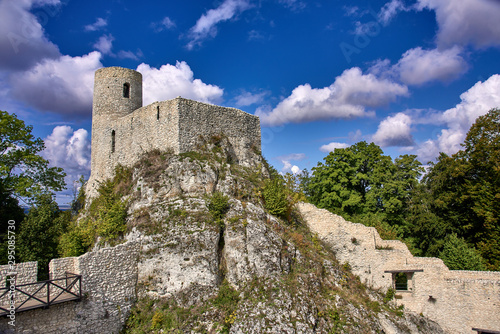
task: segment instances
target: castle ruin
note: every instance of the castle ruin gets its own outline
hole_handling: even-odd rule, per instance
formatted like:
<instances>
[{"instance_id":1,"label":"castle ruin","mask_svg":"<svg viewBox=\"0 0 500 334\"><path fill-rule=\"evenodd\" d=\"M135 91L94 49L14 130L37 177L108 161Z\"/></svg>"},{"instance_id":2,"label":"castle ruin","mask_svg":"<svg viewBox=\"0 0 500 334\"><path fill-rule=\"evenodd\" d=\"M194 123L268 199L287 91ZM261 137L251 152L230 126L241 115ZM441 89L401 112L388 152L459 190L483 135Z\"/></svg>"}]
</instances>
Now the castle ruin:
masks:
<instances>
[{"instance_id":1,"label":"castle ruin","mask_svg":"<svg viewBox=\"0 0 500 334\"><path fill-rule=\"evenodd\" d=\"M260 152L261 144L260 122L258 117L234 108L222 107L178 97L174 99L142 106L142 74L130 69L115 67L108 67L96 70L93 99L91 156L91 175L87 185L87 193L90 197L94 196L99 183L113 176L116 165L132 166L143 153L155 150L168 151L178 154L195 150L201 136L205 138L222 134L227 137L234 151L235 163L246 166L251 166L255 160L255 152Z\"/></svg>"}]
</instances>

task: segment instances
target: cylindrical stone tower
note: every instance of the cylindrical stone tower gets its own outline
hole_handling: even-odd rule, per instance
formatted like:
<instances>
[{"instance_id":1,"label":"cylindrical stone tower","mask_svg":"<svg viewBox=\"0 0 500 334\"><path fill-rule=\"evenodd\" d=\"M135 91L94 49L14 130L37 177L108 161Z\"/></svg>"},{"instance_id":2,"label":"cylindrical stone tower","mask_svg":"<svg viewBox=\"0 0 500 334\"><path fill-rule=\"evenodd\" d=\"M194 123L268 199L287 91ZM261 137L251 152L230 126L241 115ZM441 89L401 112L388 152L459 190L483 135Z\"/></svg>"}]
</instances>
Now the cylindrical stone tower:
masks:
<instances>
[{"instance_id":1,"label":"cylindrical stone tower","mask_svg":"<svg viewBox=\"0 0 500 334\"><path fill-rule=\"evenodd\" d=\"M142 107L142 76L139 72L129 69L117 67L109 67L98 69L95 73L93 100L92 121L91 164L91 175L87 187L87 191L92 196L97 188L97 183L103 181L112 176L115 167L119 159L120 151L126 149L118 139L124 136L123 129L118 127L120 117L124 116L131 113L137 109Z\"/></svg>"},{"instance_id":2,"label":"cylindrical stone tower","mask_svg":"<svg viewBox=\"0 0 500 334\"><path fill-rule=\"evenodd\" d=\"M93 100L93 123L96 116L105 116L110 118L123 116L132 112L142 106L142 76L139 72L129 69L117 67L100 68L95 72L95 76Z\"/></svg>"}]
</instances>

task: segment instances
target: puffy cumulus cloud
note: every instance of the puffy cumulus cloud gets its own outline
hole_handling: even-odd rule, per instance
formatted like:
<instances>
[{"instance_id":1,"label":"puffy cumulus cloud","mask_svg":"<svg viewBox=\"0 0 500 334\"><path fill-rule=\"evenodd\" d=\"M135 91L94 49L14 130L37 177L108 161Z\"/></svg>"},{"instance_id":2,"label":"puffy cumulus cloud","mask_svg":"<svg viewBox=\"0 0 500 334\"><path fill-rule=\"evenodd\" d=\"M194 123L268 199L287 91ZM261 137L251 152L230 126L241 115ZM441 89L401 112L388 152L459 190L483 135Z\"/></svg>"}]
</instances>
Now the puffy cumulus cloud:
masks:
<instances>
[{"instance_id":1,"label":"puffy cumulus cloud","mask_svg":"<svg viewBox=\"0 0 500 334\"><path fill-rule=\"evenodd\" d=\"M265 97L271 93L267 91L266 91L258 93L253 93L245 91L244 90L241 94L235 97L235 103L236 105L241 107L245 106L249 106L249 105L262 103Z\"/></svg>"},{"instance_id":2,"label":"puffy cumulus cloud","mask_svg":"<svg viewBox=\"0 0 500 334\"><path fill-rule=\"evenodd\" d=\"M257 109L256 113L261 119L263 125L279 125L291 122L298 123L334 119L348 119L372 115L374 112L367 111L366 108L373 108L385 105L393 101L399 96L404 96L408 94L408 88L404 86L386 79L381 79L372 74L362 74L361 70L355 67L344 71L335 81L332 85L322 88L313 88L308 84L301 85L295 88L289 96L283 100L271 111L266 111L264 107Z\"/></svg>"},{"instance_id":3,"label":"puffy cumulus cloud","mask_svg":"<svg viewBox=\"0 0 500 334\"><path fill-rule=\"evenodd\" d=\"M144 106L156 101L160 101L173 98L180 96L205 102L215 103L221 100L223 93L223 89L215 85L206 84L199 79L194 79L194 75L191 69L187 63L183 61L177 62L175 66L170 64L163 65L158 69L143 63L138 66L136 70L143 74L143 96Z\"/></svg>"},{"instance_id":4,"label":"puffy cumulus cloud","mask_svg":"<svg viewBox=\"0 0 500 334\"><path fill-rule=\"evenodd\" d=\"M305 159L306 155L303 153L292 153L294 154L285 155L276 157L275 159L281 161L282 164L283 162L283 167L280 172L283 174L286 173L290 172L294 174L298 174L301 170L298 166L291 163L291 161L301 161Z\"/></svg>"},{"instance_id":5,"label":"puffy cumulus cloud","mask_svg":"<svg viewBox=\"0 0 500 334\"><path fill-rule=\"evenodd\" d=\"M399 113L388 117L380 123L376 132L372 138L373 142L383 147L394 146L410 146L414 144L413 136L411 134L411 127L412 121L411 117L403 113Z\"/></svg>"},{"instance_id":6,"label":"puffy cumulus cloud","mask_svg":"<svg viewBox=\"0 0 500 334\"><path fill-rule=\"evenodd\" d=\"M79 179L80 175L88 176L90 172L90 157L91 147L88 132L84 129L79 129L75 131L69 126L56 126L53 130L51 134L44 139L46 147L42 154L50 163L52 166L63 167L67 175L66 182L69 187L74 181Z\"/></svg>"},{"instance_id":7,"label":"puffy cumulus cloud","mask_svg":"<svg viewBox=\"0 0 500 334\"><path fill-rule=\"evenodd\" d=\"M478 117L483 115L493 108L500 108L500 74L495 74L484 82L478 82L472 87L460 96L461 102L453 108L447 110L442 114L441 119L447 127L442 129L436 140L429 140L419 147L418 155L429 158L429 152L433 154L430 158L435 158L440 151L450 155L455 153L462 148L461 146L469 129Z\"/></svg>"},{"instance_id":8,"label":"puffy cumulus cloud","mask_svg":"<svg viewBox=\"0 0 500 334\"><path fill-rule=\"evenodd\" d=\"M456 47L441 51L437 49L429 50L425 50L420 47L409 50L405 52L400 60L393 68L398 74L402 82L409 85L420 85L432 81L451 81L457 78L467 71L468 67L466 62L460 54L460 48Z\"/></svg>"},{"instance_id":9,"label":"puffy cumulus cloud","mask_svg":"<svg viewBox=\"0 0 500 334\"><path fill-rule=\"evenodd\" d=\"M331 152L338 148L340 149L349 147L351 145L349 145L345 143L335 142L331 142L331 143L323 145L320 147L320 151L327 153Z\"/></svg>"},{"instance_id":10,"label":"puffy cumulus cloud","mask_svg":"<svg viewBox=\"0 0 500 334\"><path fill-rule=\"evenodd\" d=\"M368 72L374 75L393 80L399 80L407 85L421 85L430 82L437 81L448 82L456 79L466 72L469 66L461 55L462 49L456 46L446 50L433 49L427 50L417 47L406 51L401 57L397 64L391 65L391 61L387 59L375 61L369 69Z\"/></svg>"},{"instance_id":11,"label":"puffy cumulus cloud","mask_svg":"<svg viewBox=\"0 0 500 334\"><path fill-rule=\"evenodd\" d=\"M470 44L479 48L500 45L500 26L497 21L500 16L500 2L496 0L418 0L418 8L421 9L427 8L435 11L437 21L439 28L437 35L437 43L440 48L446 48L455 45L465 45Z\"/></svg>"},{"instance_id":12,"label":"puffy cumulus cloud","mask_svg":"<svg viewBox=\"0 0 500 334\"><path fill-rule=\"evenodd\" d=\"M101 29L107 26L107 20L106 20L102 18L98 18L95 20L97 21L92 24L86 25L84 28L85 31L96 31Z\"/></svg>"},{"instance_id":13,"label":"puffy cumulus cloud","mask_svg":"<svg viewBox=\"0 0 500 334\"><path fill-rule=\"evenodd\" d=\"M99 38L97 42L92 46L103 54L112 54L112 44L114 40L114 37L110 34L106 35L104 35Z\"/></svg>"},{"instance_id":14,"label":"puffy cumulus cloud","mask_svg":"<svg viewBox=\"0 0 500 334\"><path fill-rule=\"evenodd\" d=\"M217 24L224 21L230 20L240 13L250 8L251 6L248 0L224 0L217 8L211 9L201 16L190 30L188 36L191 39L187 45L187 49L192 49L196 46L201 44L207 37L215 37L217 34Z\"/></svg>"},{"instance_id":15,"label":"puffy cumulus cloud","mask_svg":"<svg viewBox=\"0 0 500 334\"><path fill-rule=\"evenodd\" d=\"M20 101L22 101L40 110L50 111L66 115L71 117L86 116L90 115L92 103L94 71L102 66L100 61L101 55L99 52L95 51L86 55L78 57L63 56L57 59L45 59L30 69L25 71L16 73L10 76L10 83L12 91L12 95Z\"/></svg>"},{"instance_id":16,"label":"puffy cumulus cloud","mask_svg":"<svg viewBox=\"0 0 500 334\"><path fill-rule=\"evenodd\" d=\"M0 68L11 70L24 70L34 65L41 60L47 58L51 59L60 57L60 53L58 47L47 39L44 33L44 30L40 21L45 24L50 18L55 16L57 12L57 7L61 2L58 0L5 0L0 2ZM35 7L37 7L36 16L29 11Z\"/></svg>"}]
</instances>

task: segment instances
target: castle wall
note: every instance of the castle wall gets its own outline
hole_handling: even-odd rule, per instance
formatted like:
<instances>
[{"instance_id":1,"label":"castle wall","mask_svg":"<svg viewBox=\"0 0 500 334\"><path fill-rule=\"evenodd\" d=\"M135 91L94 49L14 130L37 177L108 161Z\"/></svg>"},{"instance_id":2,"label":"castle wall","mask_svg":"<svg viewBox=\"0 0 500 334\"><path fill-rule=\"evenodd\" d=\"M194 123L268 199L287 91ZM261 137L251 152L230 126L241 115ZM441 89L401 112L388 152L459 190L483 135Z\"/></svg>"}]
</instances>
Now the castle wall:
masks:
<instances>
[{"instance_id":1,"label":"castle wall","mask_svg":"<svg viewBox=\"0 0 500 334\"><path fill-rule=\"evenodd\" d=\"M321 237L335 253L338 260L342 263L349 263L354 274L373 288L378 288L385 292L388 288L394 288L394 278L397 272L405 272L408 278L408 289L404 291L396 291L396 303L417 314L421 314L438 323L450 333L475 333L472 328L500 330L500 272L457 271L449 270L441 259L414 257L402 242L394 240L382 240L375 228L348 222L341 217L323 209L318 209L313 204L299 203L298 208L310 229Z\"/></svg>"},{"instance_id":2,"label":"castle wall","mask_svg":"<svg viewBox=\"0 0 500 334\"><path fill-rule=\"evenodd\" d=\"M83 298L80 302L72 301L55 305L47 309L38 309L17 313L15 319L15 327L8 324L9 318L0 318L0 333L47 334L57 334L61 333L74 334L85 333L92 334L111 333L119 333L130 312L132 306L136 299L136 287L138 274L137 265L139 245L129 242L124 244L87 253L79 257L72 257L52 260L49 267L52 278L64 277L64 272L68 271L82 275L82 292ZM27 275L32 275L30 270ZM20 270L19 275L23 274Z\"/></svg>"},{"instance_id":3,"label":"castle wall","mask_svg":"<svg viewBox=\"0 0 500 334\"><path fill-rule=\"evenodd\" d=\"M260 122L258 117L234 108L222 107L218 106L186 99L178 98L179 104L179 152L186 152L194 150L199 136L202 135L206 138L223 133L229 140L232 145L239 164L247 166L251 166L251 161L254 161L255 151L261 151L261 143Z\"/></svg>"}]
</instances>

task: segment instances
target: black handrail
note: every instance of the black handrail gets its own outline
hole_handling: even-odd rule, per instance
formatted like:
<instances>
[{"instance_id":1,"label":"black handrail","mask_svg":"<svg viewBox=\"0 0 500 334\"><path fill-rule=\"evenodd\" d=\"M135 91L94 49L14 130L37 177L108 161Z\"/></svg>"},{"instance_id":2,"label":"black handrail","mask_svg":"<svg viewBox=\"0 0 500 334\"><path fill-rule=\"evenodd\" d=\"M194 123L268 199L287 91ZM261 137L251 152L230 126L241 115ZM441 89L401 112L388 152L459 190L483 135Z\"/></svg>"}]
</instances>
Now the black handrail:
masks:
<instances>
[{"instance_id":1,"label":"black handrail","mask_svg":"<svg viewBox=\"0 0 500 334\"><path fill-rule=\"evenodd\" d=\"M67 301L80 300L82 296L81 287L81 275L66 272L65 277L25 284L15 285L13 290L11 287L0 288L0 298L4 297L10 291L18 292L25 298L15 301L15 313L36 308L47 308L51 305ZM0 306L0 317L10 313L10 308L7 308ZM65 292L73 297L62 300L57 298L62 296ZM29 287L35 287L39 285L35 292L31 293L29 291ZM67 287L61 286L65 284L56 284L56 282L65 280L66 286ZM25 306L30 300L37 302L32 305ZM40 292L46 292L41 296L36 296ZM51 298L51 286L53 290L53 295Z\"/></svg>"}]
</instances>

